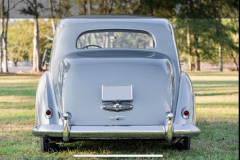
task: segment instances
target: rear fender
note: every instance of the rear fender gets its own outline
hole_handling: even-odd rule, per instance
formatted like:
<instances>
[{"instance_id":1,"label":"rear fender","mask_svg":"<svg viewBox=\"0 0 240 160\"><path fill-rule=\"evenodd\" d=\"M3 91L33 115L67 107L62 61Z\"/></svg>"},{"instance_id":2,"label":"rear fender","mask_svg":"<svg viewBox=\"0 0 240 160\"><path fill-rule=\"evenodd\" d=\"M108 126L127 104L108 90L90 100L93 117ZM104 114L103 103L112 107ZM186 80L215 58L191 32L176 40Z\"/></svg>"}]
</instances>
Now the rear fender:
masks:
<instances>
[{"instance_id":1,"label":"rear fender","mask_svg":"<svg viewBox=\"0 0 240 160\"><path fill-rule=\"evenodd\" d=\"M180 83L178 100L177 104L177 108L175 113L174 124L191 124L195 125L196 119L196 107L195 96L190 78L189 77L185 72L182 72L181 74ZM182 116L182 112L185 107L190 113L190 115L188 119L184 119Z\"/></svg>"},{"instance_id":2,"label":"rear fender","mask_svg":"<svg viewBox=\"0 0 240 160\"><path fill-rule=\"evenodd\" d=\"M53 87L49 72L47 70L41 77L39 81L38 87L36 95L35 116L35 121L36 125L43 124L62 124L62 122L59 117L59 112L58 112L56 103L54 93ZM51 118L47 118L45 113L47 109L50 109L52 112L52 116Z\"/></svg>"}]
</instances>

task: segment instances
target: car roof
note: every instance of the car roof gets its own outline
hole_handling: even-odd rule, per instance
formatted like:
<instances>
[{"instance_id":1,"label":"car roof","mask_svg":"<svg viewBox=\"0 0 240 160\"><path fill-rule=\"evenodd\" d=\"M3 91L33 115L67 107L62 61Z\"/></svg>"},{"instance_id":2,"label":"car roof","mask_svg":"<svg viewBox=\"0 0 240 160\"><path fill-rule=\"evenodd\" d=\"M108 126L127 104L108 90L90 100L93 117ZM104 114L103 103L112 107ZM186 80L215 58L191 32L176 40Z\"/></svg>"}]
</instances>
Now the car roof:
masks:
<instances>
[{"instance_id":1,"label":"car roof","mask_svg":"<svg viewBox=\"0 0 240 160\"><path fill-rule=\"evenodd\" d=\"M137 15L128 15L110 14L104 14L100 15L90 15L74 16L65 18L60 20L56 26L56 29L60 23L61 24L65 26L76 25L76 24L95 23L103 23L111 25L112 24L117 22L126 23L139 23L144 24L142 23L149 24L153 24L160 25L166 28L168 28L168 24L172 24L171 23L168 19L151 16Z\"/></svg>"},{"instance_id":2,"label":"car roof","mask_svg":"<svg viewBox=\"0 0 240 160\"><path fill-rule=\"evenodd\" d=\"M77 16L67 17L66 19L76 18L83 19L87 19L85 18L89 19L89 18L93 19L97 18L98 19L116 19L114 18L121 19L129 19L127 18L134 19L151 19L162 18L160 17L151 16L143 15L139 15L123 14L95 14L93 15L85 15Z\"/></svg>"}]
</instances>

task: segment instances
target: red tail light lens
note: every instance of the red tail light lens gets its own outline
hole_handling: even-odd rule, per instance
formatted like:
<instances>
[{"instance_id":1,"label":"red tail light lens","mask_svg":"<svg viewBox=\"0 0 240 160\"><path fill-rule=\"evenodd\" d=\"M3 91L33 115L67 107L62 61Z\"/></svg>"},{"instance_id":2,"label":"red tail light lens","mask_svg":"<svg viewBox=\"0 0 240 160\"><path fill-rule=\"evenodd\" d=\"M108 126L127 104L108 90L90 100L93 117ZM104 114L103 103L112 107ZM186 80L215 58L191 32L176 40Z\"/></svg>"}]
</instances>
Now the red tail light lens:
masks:
<instances>
[{"instance_id":1,"label":"red tail light lens","mask_svg":"<svg viewBox=\"0 0 240 160\"><path fill-rule=\"evenodd\" d=\"M49 107L49 109L47 109L45 113L46 113L45 117L49 119L52 117L52 111Z\"/></svg>"},{"instance_id":2,"label":"red tail light lens","mask_svg":"<svg viewBox=\"0 0 240 160\"><path fill-rule=\"evenodd\" d=\"M47 116L51 115L52 111L51 113L51 110L48 110L46 111L46 115L49 115Z\"/></svg>"},{"instance_id":3,"label":"red tail light lens","mask_svg":"<svg viewBox=\"0 0 240 160\"><path fill-rule=\"evenodd\" d=\"M185 110L184 113L184 115L188 116L189 115L189 111Z\"/></svg>"}]
</instances>

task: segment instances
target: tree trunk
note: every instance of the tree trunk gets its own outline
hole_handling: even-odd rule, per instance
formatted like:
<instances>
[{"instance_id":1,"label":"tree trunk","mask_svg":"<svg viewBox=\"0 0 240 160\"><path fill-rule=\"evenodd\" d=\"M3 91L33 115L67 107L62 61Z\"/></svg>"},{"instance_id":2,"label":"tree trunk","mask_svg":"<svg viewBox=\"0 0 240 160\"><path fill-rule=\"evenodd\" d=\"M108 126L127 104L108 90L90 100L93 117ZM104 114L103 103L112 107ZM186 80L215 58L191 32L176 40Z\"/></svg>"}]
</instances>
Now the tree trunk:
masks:
<instances>
[{"instance_id":1,"label":"tree trunk","mask_svg":"<svg viewBox=\"0 0 240 160\"><path fill-rule=\"evenodd\" d=\"M2 35L0 35L0 73L2 73L2 43L1 38L2 40ZM1 24L0 29L0 34L1 32L2 28L1 30L2 26Z\"/></svg>"},{"instance_id":2,"label":"tree trunk","mask_svg":"<svg viewBox=\"0 0 240 160\"><path fill-rule=\"evenodd\" d=\"M131 6L128 0L127 3L129 9L129 13L132 14L133 14L133 9L132 11Z\"/></svg>"},{"instance_id":3,"label":"tree trunk","mask_svg":"<svg viewBox=\"0 0 240 160\"><path fill-rule=\"evenodd\" d=\"M233 52L230 52L230 54L236 67L237 71L239 71L239 64L237 62L236 58L234 56ZM237 59L238 59L238 58L237 57Z\"/></svg>"},{"instance_id":4,"label":"tree trunk","mask_svg":"<svg viewBox=\"0 0 240 160\"><path fill-rule=\"evenodd\" d=\"M109 32L108 32L104 35L106 36L105 39L105 48L108 48L109 36Z\"/></svg>"},{"instance_id":5,"label":"tree trunk","mask_svg":"<svg viewBox=\"0 0 240 160\"><path fill-rule=\"evenodd\" d=\"M220 63L220 70L222 73L223 69L223 65L222 52L222 48L220 43L219 47L219 51Z\"/></svg>"},{"instance_id":6,"label":"tree trunk","mask_svg":"<svg viewBox=\"0 0 240 160\"><path fill-rule=\"evenodd\" d=\"M201 71L200 64L200 56L201 55L197 54L197 71Z\"/></svg>"},{"instance_id":7,"label":"tree trunk","mask_svg":"<svg viewBox=\"0 0 240 160\"><path fill-rule=\"evenodd\" d=\"M191 48L190 43L190 36L189 27L187 27L187 38L188 52L188 69L191 70L192 70L191 63L191 50L190 46Z\"/></svg>"},{"instance_id":8,"label":"tree trunk","mask_svg":"<svg viewBox=\"0 0 240 160\"><path fill-rule=\"evenodd\" d=\"M153 1L151 0L149 2L149 7L150 15L153 16L154 16L153 5Z\"/></svg>"},{"instance_id":9,"label":"tree trunk","mask_svg":"<svg viewBox=\"0 0 240 160\"><path fill-rule=\"evenodd\" d=\"M2 60L3 56L2 43L3 30L4 24L4 0L2 0L2 4L1 8L2 6L1 11L1 19L0 34L0 73L2 73Z\"/></svg>"},{"instance_id":10,"label":"tree trunk","mask_svg":"<svg viewBox=\"0 0 240 160\"><path fill-rule=\"evenodd\" d=\"M7 9L6 16L6 24L5 28L3 28L4 31L2 36L3 36L2 40L3 54L3 62L4 66L3 68L3 72L6 73L8 72L8 66L7 59L8 61L7 48L7 39L8 27L9 15L9 11L8 13L9 7L9 0L8 0L8 11Z\"/></svg>"},{"instance_id":11,"label":"tree trunk","mask_svg":"<svg viewBox=\"0 0 240 160\"><path fill-rule=\"evenodd\" d=\"M54 35L55 31L55 26L54 22L53 9L53 0L50 0L50 4L51 10L50 8L51 12L51 21L53 32Z\"/></svg>"},{"instance_id":12,"label":"tree trunk","mask_svg":"<svg viewBox=\"0 0 240 160\"><path fill-rule=\"evenodd\" d=\"M88 0L88 15L91 15L91 0Z\"/></svg>"},{"instance_id":13,"label":"tree trunk","mask_svg":"<svg viewBox=\"0 0 240 160\"><path fill-rule=\"evenodd\" d=\"M112 10L112 6L113 0L109 0L109 8L108 13L111 14Z\"/></svg>"},{"instance_id":14,"label":"tree trunk","mask_svg":"<svg viewBox=\"0 0 240 160\"><path fill-rule=\"evenodd\" d=\"M42 63L41 61L43 67L44 64L45 58L46 55L47 49L47 48L45 48L44 53L42 59Z\"/></svg>"},{"instance_id":15,"label":"tree trunk","mask_svg":"<svg viewBox=\"0 0 240 160\"><path fill-rule=\"evenodd\" d=\"M84 0L83 4L83 8L84 14L85 16L87 14L86 5L87 1L86 3L86 0Z\"/></svg>"},{"instance_id":16,"label":"tree trunk","mask_svg":"<svg viewBox=\"0 0 240 160\"><path fill-rule=\"evenodd\" d=\"M98 46L100 46L99 41L98 43L96 35L97 34L93 33L95 42Z\"/></svg>"},{"instance_id":17,"label":"tree trunk","mask_svg":"<svg viewBox=\"0 0 240 160\"><path fill-rule=\"evenodd\" d=\"M195 58L194 56L195 60L195 70L200 71L201 70L200 65L200 56L198 52L197 47L193 47L195 48ZM196 35L194 35L194 39L197 44L198 42L198 36Z\"/></svg>"},{"instance_id":18,"label":"tree trunk","mask_svg":"<svg viewBox=\"0 0 240 160\"><path fill-rule=\"evenodd\" d=\"M197 71L197 57L196 54L194 55L194 70ZM196 53L196 52L195 52Z\"/></svg>"},{"instance_id":19,"label":"tree trunk","mask_svg":"<svg viewBox=\"0 0 240 160\"><path fill-rule=\"evenodd\" d=\"M104 8L103 13L106 14L106 0L103 0L103 10Z\"/></svg>"},{"instance_id":20,"label":"tree trunk","mask_svg":"<svg viewBox=\"0 0 240 160\"><path fill-rule=\"evenodd\" d=\"M62 19L62 8L61 4L62 6L61 0L59 0L59 12L58 16L59 14L59 19Z\"/></svg>"},{"instance_id":21,"label":"tree trunk","mask_svg":"<svg viewBox=\"0 0 240 160\"><path fill-rule=\"evenodd\" d=\"M233 54L233 52L231 52L231 56L233 59L233 61L236 67L237 71L239 71L239 62L237 62L237 59L239 59L239 53L238 53L234 51L234 52ZM239 43L239 35L238 32L235 36L235 43ZM235 57L234 55L235 52L237 56Z\"/></svg>"},{"instance_id":22,"label":"tree trunk","mask_svg":"<svg viewBox=\"0 0 240 160\"><path fill-rule=\"evenodd\" d=\"M8 72L8 68L7 57L7 37L5 37L5 34L2 41L3 45L3 63L4 67L3 65L3 71L4 73Z\"/></svg>"},{"instance_id":23,"label":"tree trunk","mask_svg":"<svg viewBox=\"0 0 240 160\"><path fill-rule=\"evenodd\" d=\"M237 71L239 71L239 67L237 63L235 62L234 62L236 66Z\"/></svg>"},{"instance_id":24,"label":"tree trunk","mask_svg":"<svg viewBox=\"0 0 240 160\"><path fill-rule=\"evenodd\" d=\"M35 11L34 20L34 31L33 46L33 65L32 72L37 72L42 71L42 65L41 67L40 57L39 42L39 29L38 20L37 5L36 0L34 0L34 13Z\"/></svg>"}]
</instances>

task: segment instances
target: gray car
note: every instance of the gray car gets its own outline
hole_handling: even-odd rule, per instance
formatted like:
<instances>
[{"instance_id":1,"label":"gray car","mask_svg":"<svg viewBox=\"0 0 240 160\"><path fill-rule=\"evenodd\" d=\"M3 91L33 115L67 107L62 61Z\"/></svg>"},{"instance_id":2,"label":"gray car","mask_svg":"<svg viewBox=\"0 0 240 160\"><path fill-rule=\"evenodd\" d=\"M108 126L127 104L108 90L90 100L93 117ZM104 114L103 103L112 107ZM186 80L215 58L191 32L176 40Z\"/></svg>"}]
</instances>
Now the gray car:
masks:
<instances>
[{"instance_id":1,"label":"gray car","mask_svg":"<svg viewBox=\"0 0 240 160\"><path fill-rule=\"evenodd\" d=\"M181 150L189 150L191 137L197 137L200 133L200 129L195 126L196 118L196 111L195 96L190 79L186 73L181 70L174 33L173 26L169 20L162 18L143 16L109 15L95 15L89 16L70 17L62 20L57 24L52 49L50 65L50 70L44 73L39 81L36 97L36 126L31 130L34 136L40 137L41 143L41 148L43 152L57 149L59 144L74 142L80 140L111 140L134 139L150 139L163 140Z\"/></svg>"}]
</instances>

